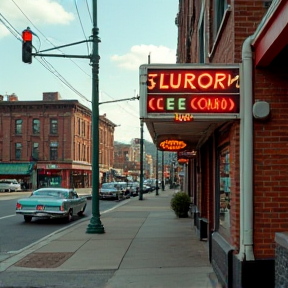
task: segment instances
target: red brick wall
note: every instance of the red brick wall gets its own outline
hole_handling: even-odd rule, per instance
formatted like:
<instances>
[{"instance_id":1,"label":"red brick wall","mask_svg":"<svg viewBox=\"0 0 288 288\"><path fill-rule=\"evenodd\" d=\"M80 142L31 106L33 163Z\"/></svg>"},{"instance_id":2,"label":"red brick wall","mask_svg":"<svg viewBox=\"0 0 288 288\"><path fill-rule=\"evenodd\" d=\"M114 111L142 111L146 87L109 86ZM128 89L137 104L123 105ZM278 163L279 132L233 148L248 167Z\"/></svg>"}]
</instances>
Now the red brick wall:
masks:
<instances>
[{"instance_id":1,"label":"red brick wall","mask_svg":"<svg viewBox=\"0 0 288 288\"><path fill-rule=\"evenodd\" d=\"M288 99L288 86L287 82L288 76L287 67L282 68L278 66L271 66L265 69L260 69L255 71L255 87L254 92L255 100L266 100L270 105L271 112L269 120L263 121L254 121L254 204L255 208L254 223L254 228L255 256L258 258L265 258L274 257L275 241L274 243L275 232L282 232L288 230L288 179L287 175L288 167Z\"/></svg>"}]
</instances>

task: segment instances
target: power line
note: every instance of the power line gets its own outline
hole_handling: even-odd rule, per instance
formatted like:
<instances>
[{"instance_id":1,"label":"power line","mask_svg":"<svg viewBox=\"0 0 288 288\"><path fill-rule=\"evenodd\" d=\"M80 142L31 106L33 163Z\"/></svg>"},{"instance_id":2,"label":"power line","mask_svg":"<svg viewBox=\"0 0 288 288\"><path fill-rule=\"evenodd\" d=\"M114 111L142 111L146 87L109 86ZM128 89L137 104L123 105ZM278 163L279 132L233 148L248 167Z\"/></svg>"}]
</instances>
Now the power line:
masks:
<instances>
[{"instance_id":1,"label":"power line","mask_svg":"<svg viewBox=\"0 0 288 288\"><path fill-rule=\"evenodd\" d=\"M20 11L23 15L31 24L44 38L47 42L51 44L55 49L57 47L41 32L34 24L29 18L17 4L14 0L11 1L15 4L15 5ZM90 75L85 71L74 61L70 58L68 59L75 64L80 70L88 76L90 77L88 78L92 78L91 75ZM62 50L58 48L57 50L63 54L64 56L65 54ZM11 23L10 25L12 26ZM40 41L40 38L39 39Z\"/></svg>"},{"instance_id":2,"label":"power line","mask_svg":"<svg viewBox=\"0 0 288 288\"><path fill-rule=\"evenodd\" d=\"M74 0L75 5L78 17L80 24L85 40L87 40L87 37L86 37L83 25L81 19L78 8L77 1L78 0ZM86 42L87 48L87 52L89 55L89 49L88 42Z\"/></svg>"},{"instance_id":3,"label":"power line","mask_svg":"<svg viewBox=\"0 0 288 288\"><path fill-rule=\"evenodd\" d=\"M40 60L36 58L37 61L45 68L51 73L65 85L76 94L83 99L91 103L92 101L88 99L69 83L55 68L52 64L47 61L44 57L41 57L41 60ZM0 17L0 22L4 23L3 24L14 37L18 40L22 42L23 41L21 35L5 17L0 12L0 16L6 21L3 21ZM36 29L38 30L31 21L27 18ZM12 0L14 4L18 7L14 1L15 0ZM24 12L19 8L21 10L22 14ZM43 35L40 31L39 32ZM63 55L65 55L64 52ZM53 45L51 42L50 43ZM48 67L50 66L51 68Z\"/></svg>"}]
</instances>

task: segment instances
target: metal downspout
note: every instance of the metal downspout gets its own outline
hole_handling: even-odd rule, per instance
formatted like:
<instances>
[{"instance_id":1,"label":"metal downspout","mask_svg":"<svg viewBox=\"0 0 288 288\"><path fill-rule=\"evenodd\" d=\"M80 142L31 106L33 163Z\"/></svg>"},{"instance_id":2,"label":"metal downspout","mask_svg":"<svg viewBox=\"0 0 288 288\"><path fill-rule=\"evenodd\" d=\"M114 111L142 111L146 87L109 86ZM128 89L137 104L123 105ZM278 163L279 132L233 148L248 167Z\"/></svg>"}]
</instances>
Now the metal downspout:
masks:
<instances>
[{"instance_id":1,"label":"metal downspout","mask_svg":"<svg viewBox=\"0 0 288 288\"><path fill-rule=\"evenodd\" d=\"M252 115L253 103L253 58L251 46L253 42L261 33L270 17L272 16L281 2L281 0L274 0L253 35L249 36L243 43L242 50L241 82L240 123L240 250L237 256L240 260L254 261L255 259L253 251L253 210L253 178L254 174L253 167L253 119Z\"/></svg>"},{"instance_id":2,"label":"metal downspout","mask_svg":"<svg viewBox=\"0 0 288 288\"><path fill-rule=\"evenodd\" d=\"M252 52L251 44L254 38L253 36L249 36L244 42L242 48L242 67L243 81L242 86L243 92L242 96L243 100L243 117L240 123L240 131L243 132L242 137L243 149L242 147L243 154L240 159L242 160L242 167L239 168L242 173L242 188L243 186L242 197L243 203L240 209L242 213L241 218L243 222L242 227L243 246L241 252L244 252L246 261L251 261L255 260L253 249L253 177L253 118L252 110L253 88L253 73L252 69L253 65Z\"/></svg>"}]
</instances>

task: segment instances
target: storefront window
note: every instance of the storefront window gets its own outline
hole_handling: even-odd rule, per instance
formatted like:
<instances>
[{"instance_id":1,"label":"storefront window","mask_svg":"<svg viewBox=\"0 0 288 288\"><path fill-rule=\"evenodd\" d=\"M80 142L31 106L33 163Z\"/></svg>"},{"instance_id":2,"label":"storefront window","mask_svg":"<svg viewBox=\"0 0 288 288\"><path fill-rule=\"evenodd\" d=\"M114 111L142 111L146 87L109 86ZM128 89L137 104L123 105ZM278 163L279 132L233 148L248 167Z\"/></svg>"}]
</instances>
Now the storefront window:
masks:
<instances>
[{"instance_id":1,"label":"storefront window","mask_svg":"<svg viewBox=\"0 0 288 288\"><path fill-rule=\"evenodd\" d=\"M230 177L230 158L229 147L226 147L220 151L219 156L219 172L220 180L219 178L220 183L219 187L220 205L220 218L219 216L220 224L220 229L225 229L225 234L230 234L230 230L229 232L230 226L230 188L231 184Z\"/></svg>"}]
</instances>

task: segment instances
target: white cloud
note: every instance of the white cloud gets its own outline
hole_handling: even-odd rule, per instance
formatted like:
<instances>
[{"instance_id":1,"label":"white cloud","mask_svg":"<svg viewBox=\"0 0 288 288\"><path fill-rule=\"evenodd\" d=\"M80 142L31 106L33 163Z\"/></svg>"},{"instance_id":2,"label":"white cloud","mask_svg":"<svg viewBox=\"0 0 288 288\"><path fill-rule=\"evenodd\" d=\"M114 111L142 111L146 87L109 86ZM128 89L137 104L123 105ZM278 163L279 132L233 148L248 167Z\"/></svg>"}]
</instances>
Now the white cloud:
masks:
<instances>
[{"instance_id":1,"label":"white cloud","mask_svg":"<svg viewBox=\"0 0 288 288\"><path fill-rule=\"evenodd\" d=\"M10 24L17 28L18 25L27 26L27 22L30 26L29 18L35 25L46 25L44 24L53 25L66 25L75 19L73 13L68 13L61 5L54 0L12 0L0 0L0 9L1 13ZM4 29L1 26L0 33L0 37L6 36L9 32L7 33L8 30L3 25ZM0 19L3 20L2 16L0 14ZM25 14L28 18L28 19L23 15Z\"/></svg>"},{"instance_id":2,"label":"white cloud","mask_svg":"<svg viewBox=\"0 0 288 288\"><path fill-rule=\"evenodd\" d=\"M173 64L176 63L176 50L172 49L162 46L146 45L136 45L132 46L129 52L123 55L118 55L116 54L111 57L111 61L116 63L118 67L130 70L138 70L140 65L144 64L148 62L148 56L150 53L150 63L169 63Z\"/></svg>"}]
</instances>

